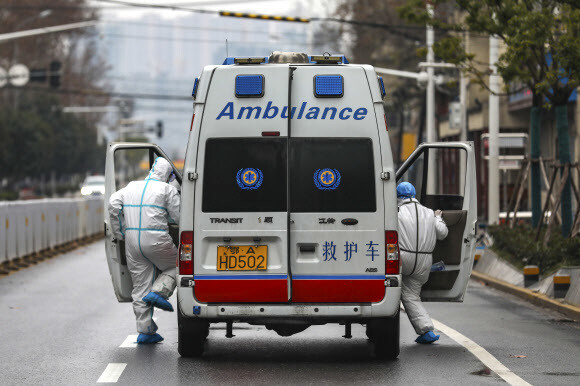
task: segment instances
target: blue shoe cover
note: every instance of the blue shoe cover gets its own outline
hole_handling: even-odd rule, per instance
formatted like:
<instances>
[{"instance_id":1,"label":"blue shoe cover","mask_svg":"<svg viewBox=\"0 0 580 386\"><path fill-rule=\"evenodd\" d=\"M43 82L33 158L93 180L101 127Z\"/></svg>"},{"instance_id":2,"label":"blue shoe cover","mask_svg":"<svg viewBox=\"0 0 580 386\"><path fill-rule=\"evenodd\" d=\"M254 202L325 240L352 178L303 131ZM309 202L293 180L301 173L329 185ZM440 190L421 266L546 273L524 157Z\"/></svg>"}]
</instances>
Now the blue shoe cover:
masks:
<instances>
[{"instance_id":1,"label":"blue shoe cover","mask_svg":"<svg viewBox=\"0 0 580 386\"><path fill-rule=\"evenodd\" d=\"M157 308L167 311L173 312L174 310L170 302L169 302L160 295L154 292L149 292L142 300L149 305L151 305Z\"/></svg>"},{"instance_id":2,"label":"blue shoe cover","mask_svg":"<svg viewBox=\"0 0 580 386\"><path fill-rule=\"evenodd\" d=\"M152 344L160 342L164 340L165 339L158 334L157 333L153 334L146 334L140 333L137 339L137 343L140 344Z\"/></svg>"},{"instance_id":3,"label":"blue shoe cover","mask_svg":"<svg viewBox=\"0 0 580 386\"><path fill-rule=\"evenodd\" d=\"M425 344L430 344L436 341L440 338L440 335L435 335L432 331L428 331L428 332L418 337L415 341L416 343Z\"/></svg>"}]
</instances>

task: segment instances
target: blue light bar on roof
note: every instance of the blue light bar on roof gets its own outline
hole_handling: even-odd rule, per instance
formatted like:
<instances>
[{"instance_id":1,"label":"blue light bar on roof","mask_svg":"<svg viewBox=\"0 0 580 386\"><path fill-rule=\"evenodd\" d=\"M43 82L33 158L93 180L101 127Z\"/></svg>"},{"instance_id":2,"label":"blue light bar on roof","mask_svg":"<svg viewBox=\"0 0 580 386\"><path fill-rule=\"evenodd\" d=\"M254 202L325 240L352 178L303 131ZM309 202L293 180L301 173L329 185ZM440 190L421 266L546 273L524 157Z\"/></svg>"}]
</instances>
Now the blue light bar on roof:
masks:
<instances>
[{"instance_id":1,"label":"blue light bar on roof","mask_svg":"<svg viewBox=\"0 0 580 386\"><path fill-rule=\"evenodd\" d=\"M197 89L199 81L199 78L195 78L194 84L192 92L192 98L195 99L196 97Z\"/></svg>"},{"instance_id":2,"label":"blue light bar on roof","mask_svg":"<svg viewBox=\"0 0 580 386\"><path fill-rule=\"evenodd\" d=\"M378 80L381 93L381 95L383 98L386 94L386 92L383 79L382 76L378 76Z\"/></svg>"},{"instance_id":3,"label":"blue light bar on roof","mask_svg":"<svg viewBox=\"0 0 580 386\"><path fill-rule=\"evenodd\" d=\"M344 93L343 84L343 77L340 75L316 75L314 78L314 93L316 97L342 97Z\"/></svg>"},{"instance_id":4,"label":"blue light bar on roof","mask_svg":"<svg viewBox=\"0 0 580 386\"><path fill-rule=\"evenodd\" d=\"M236 97L262 97L264 94L264 75L237 75L235 82L235 91Z\"/></svg>"}]
</instances>

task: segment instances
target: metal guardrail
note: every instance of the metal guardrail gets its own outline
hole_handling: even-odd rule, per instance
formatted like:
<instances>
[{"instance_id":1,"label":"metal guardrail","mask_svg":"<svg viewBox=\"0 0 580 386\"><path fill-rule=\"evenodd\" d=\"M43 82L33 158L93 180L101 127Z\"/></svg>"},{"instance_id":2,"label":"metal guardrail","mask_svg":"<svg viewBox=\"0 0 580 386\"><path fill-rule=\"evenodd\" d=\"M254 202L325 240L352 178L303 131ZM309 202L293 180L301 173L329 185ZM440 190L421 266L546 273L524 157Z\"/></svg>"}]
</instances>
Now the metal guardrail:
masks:
<instances>
[{"instance_id":1,"label":"metal guardrail","mask_svg":"<svg viewBox=\"0 0 580 386\"><path fill-rule=\"evenodd\" d=\"M6 264L26 258L49 252L77 241L83 240L102 233L103 213L103 197L48 199L5 202L0 202L0 264Z\"/></svg>"}]
</instances>

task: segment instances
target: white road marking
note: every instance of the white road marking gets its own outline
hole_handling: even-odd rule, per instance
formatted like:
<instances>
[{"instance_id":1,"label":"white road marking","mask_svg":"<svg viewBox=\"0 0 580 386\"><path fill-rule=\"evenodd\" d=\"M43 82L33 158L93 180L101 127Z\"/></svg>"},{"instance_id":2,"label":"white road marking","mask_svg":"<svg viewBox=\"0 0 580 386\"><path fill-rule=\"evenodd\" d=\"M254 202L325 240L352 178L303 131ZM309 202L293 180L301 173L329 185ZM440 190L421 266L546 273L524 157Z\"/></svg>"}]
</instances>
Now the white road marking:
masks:
<instances>
[{"instance_id":1,"label":"white road marking","mask_svg":"<svg viewBox=\"0 0 580 386\"><path fill-rule=\"evenodd\" d=\"M511 385L523 386L524 385L531 386L530 384L515 374L482 347L470 339L448 326L432 318L435 328L439 330L459 344L466 348L486 366L492 371L494 372Z\"/></svg>"},{"instance_id":2,"label":"white road marking","mask_svg":"<svg viewBox=\"0 0 580 386\"><path fill-rule=\"evenodd\" d=\"M97 383L116 383L127 365L126 363L109 363L106 368L97 381Z\"/></svg>"},{"instance_id":3,"label":"white road marking","mask_svg":"<svg viewBox=\"0 0 580 386\"><path fill-rule=\"evenodd\" d=\"M129 335L119 347L122 348L132 348L137 347L137 339L138 335Z\"/></svg>"}]
</instances>

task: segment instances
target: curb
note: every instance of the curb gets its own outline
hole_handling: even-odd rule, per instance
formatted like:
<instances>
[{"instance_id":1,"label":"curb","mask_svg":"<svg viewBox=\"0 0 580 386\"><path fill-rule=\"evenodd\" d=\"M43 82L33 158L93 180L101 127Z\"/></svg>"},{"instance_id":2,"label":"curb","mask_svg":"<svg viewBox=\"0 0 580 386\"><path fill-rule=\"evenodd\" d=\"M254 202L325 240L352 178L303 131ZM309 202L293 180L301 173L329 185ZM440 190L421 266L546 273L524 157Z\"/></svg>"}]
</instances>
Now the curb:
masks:
<instances>
[{"instance_id":1,"label":"curb","mask_svg":"<svg viewBox=\"0 0 580 386\"><path fill-rule=\"evenodd\" d=\"M528 289L522 288L492 277L485 274L474 271L473 270L471 276L476 279L482 281L489 286L514 295L537 305L555 310L567 316L576 321L580 321L580 307L568 304L565 304L539 293L537 293Z\"/></svg>"},{"instance_id":2,"label":"curb","mask_svg":"<svg viewBox=\"0 0 580 386\"><path fill-rule=\"evenodd\" d=\"M40 263L46 260L54 258L66 253L96 242L104 238L104 234L100 232L97 234L63 244L52 248L48 248L40 252L35 253L11 260L0 263L0 279L14 273Z\"/></svg>"}]
</instances>

